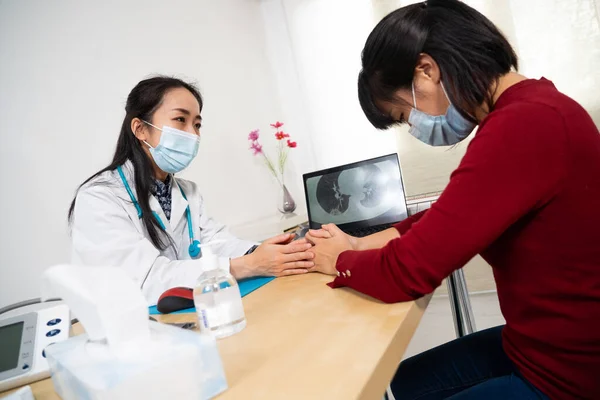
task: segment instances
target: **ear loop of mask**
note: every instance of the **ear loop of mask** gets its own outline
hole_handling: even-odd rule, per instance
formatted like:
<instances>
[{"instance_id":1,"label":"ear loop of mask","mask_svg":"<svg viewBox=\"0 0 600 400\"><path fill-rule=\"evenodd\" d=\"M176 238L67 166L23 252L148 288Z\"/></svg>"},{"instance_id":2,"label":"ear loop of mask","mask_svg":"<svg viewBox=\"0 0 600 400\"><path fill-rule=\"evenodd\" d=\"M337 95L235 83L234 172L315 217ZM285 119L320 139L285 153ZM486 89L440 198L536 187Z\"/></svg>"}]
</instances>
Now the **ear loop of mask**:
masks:
<instances>
[{"instance_id":1,"label":"ear loop of mask","mask_svg":"<svg viewBox=\"0 0 600 400\"><path fill-rule=\"evenodd\" d=\"M141 121L143 122L162 132L162 129L144 120ZM143 144L144 143L150 148L154 149L154 147L150 145L147 141L143 140Z\"/></svg>"},{"instance_id":2,"label":"ear loop of mask","mask_svg":"<svg viewBox=\"0 0 600 400\"><path fill-rule=\"evenodd\" d=\"M448 101L450 106L448 107L452 106L457 110L456 106L454 106L448 95L446 90L442 81L440 81L441 86L446 97ZM472 115L469 113L467 113L468 116L474 119ZM469 122L471 122L470 120Z\"/></svg>"},{"instance_id":3,"label":"ear loop of mask","mask_svg":"<svg viewBox=\"0 0 600 400\"><path fill-rule=\"evenodd\" d=\"M416 97L415 92L414 79L411 85L412 89L413 102L413 106L415 110L418 110L416 103ZM440 84L445 95L449 103L449 108L452 103L446 91L442 81L440 79Z\"/></svg>"},{"instance_id":4,"label":"ear loop of mask","mask_svg":"<svg viewBox=\"0 0 600 400\"><path fill-rule=\"evenodd\" d=\"M414 79L413 82L411 84L412 90L413 102L413 106L415 110L418 110L416 103L415 88L414 83Z\"/></svg>"},{"instance_id":5,"label":"ear loop of mask","mask_svg":"<svg viewBox=\"0 0 600 400\"><path fill-rule=\"evenodd\" d=\"M440 84L445 95L449 103L449 106L453 104L452 103L445 89L443 82L440 79Z\"/></svg>"}]
</instances>

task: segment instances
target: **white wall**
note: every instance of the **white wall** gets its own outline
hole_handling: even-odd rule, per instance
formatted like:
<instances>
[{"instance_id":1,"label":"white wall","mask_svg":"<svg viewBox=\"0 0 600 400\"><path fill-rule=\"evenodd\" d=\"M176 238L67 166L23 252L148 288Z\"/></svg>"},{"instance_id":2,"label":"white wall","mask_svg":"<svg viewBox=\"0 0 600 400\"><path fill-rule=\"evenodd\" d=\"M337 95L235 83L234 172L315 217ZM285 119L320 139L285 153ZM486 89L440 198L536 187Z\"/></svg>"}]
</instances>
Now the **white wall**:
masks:
<instances>
[{"instance_id":1,"label":"white wall","mask_svg":"<svg viewBox=\"0 0 600 400\"><path fill-rule=\"evenodd\" d=\"M67 210L77 184L110 161L124 113L123 108L128 91L140 80L152 73L175 74L198 82L205 98L203 138L198 158L183 175L199 182L212 215L229 224L249 220L274 212L276 188L259 161L251 156L246 138L249 131L283 117L265 48L265 41L260 2L244 0L182 0L170 2L151 0L84 2L72 0L0 0L0 168L2 172L0 262L0 306L38 296L39 274L45 267L69 260L70 249L66 221ZM296 160L309 160L302 168L311 168L309 146L302 143L290 159L292 169ZM290 122L286 126L291 133L302 130ZM301 201L302 192L295 192L297 199Z\"/></svg>"}]
</instances>

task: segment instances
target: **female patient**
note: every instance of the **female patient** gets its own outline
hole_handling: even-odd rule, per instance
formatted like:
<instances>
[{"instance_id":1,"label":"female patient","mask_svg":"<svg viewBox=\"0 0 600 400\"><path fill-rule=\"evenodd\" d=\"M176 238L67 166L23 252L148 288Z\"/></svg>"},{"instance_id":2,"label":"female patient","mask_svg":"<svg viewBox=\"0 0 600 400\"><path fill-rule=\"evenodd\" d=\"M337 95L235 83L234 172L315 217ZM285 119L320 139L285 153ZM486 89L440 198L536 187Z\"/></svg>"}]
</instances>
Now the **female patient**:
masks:
<instances>
[{"instance_id":1,"label":"female patient","mask_svg":"<svg viewBox=\"0 0 600 400\"><path fill-rule=\"evenodd\" d=\"M488 19L462 2L454 0L431 0L395 10L378 24L365 43L359 80L359 99L367 117L375 127L382 129L408 122L412 136L431 146L452 145L466 138L478 124L479 129L439 200L428 210L399 223L395 228L363 239L348 237L333 225L308 236L315 244L316 270L336 276L333 287L347 286L387 302L408 301L432 292L445 278L479 253L492 265L501 309L507 325L472 334L402 362L391 385L396 399L557 399L600 399L600 162L600 135L590 116L579 104L557 90L552 81L529 79L515 72L518 58L506 39Z\"/></svg>"},{"instance_id":2,"label":"female patient","mask_svg":"<svg viewBox=\"0 0 600 400\"><path fill-rule=\"evenodd\" d=\"M304 273L313 266L311 253L305 252L311 246L304 241L291 242L291 235L279 235L259 245L236 238L221 225L207 215L202 197L195 183L174 176L187 167L196 156L200 140L202 98L196 87L177 79L159 76L138 82L127 98L124 118L112 163L89 178L81 185L69 211L69 220L72 225L72 263L83 265L117 266L123 268L140 286L150 305L155 303L163 291L176 286L193 286L201 272L199 260L202 255L201 244L214 243L210 250L215 251L237 279L255 276L278 276Z\"/></svg>"}]
</instances>

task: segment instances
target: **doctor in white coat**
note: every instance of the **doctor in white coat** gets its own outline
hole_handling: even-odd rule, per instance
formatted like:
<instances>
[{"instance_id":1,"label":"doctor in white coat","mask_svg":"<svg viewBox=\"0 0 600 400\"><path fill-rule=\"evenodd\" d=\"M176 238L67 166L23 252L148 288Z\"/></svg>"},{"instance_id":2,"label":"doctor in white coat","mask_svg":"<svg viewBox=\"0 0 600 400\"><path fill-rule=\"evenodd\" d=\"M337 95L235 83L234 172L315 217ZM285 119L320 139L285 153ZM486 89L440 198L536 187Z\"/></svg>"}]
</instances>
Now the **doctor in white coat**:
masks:
<instances>
[{"instance_id":1,"label":"doctor in white coat","mask_svg":"<svg viewBox=\"0 0 600 400\"><path fill-rule=\"evenodd\" d=\"M279 276L306 273L313 265L310 244L303 240L291 242L293 235L283 234L266 241L260 245L239 239L230 234L224 225L218 223L207 215L202 197L195 183L178 178L174 174L186 168L197 154L200 137L202 98L196 87L177 79L159 76L139 82L128 96L125 116L112 163L86 180L79 189L69 211L72 241L72 263L80 265L118 266L124 269L139 285L150 305L156 304L160 295L169 288L180 286L193 287L202 270L198 260L202 255L201 245L213 243L211 250L219 256L221 268L228 268L237 279L255 276Z\"/></svg>"}]
</instances>

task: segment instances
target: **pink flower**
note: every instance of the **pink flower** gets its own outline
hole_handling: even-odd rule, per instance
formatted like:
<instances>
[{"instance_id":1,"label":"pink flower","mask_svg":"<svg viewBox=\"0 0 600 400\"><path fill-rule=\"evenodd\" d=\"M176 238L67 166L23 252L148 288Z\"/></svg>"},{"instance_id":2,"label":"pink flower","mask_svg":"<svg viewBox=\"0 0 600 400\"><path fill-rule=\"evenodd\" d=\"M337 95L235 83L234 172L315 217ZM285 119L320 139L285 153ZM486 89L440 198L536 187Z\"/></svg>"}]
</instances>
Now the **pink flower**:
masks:
<instances>
[{"instance_id":1,"label":"pink flower","mask_svg":"<svg viewBox=\"0 0 600 400\"><path fill-rule=\"evenodd\" d=\"M287 140L287 146L290 148L296 148L297 146L297 142L292 142L291 140Z\"/></svg>"},{"instance_id":2,"label":"pink flower","mask_svg":"<svg viewBox=\"0 0 600 400\"><path fill-rule=\"evenodd\" d=\"M283 132L283 131L279 131L275 133L275 136L277 140L283 140L285 138L289 138L290 136L290 135Z\"/></svg>"},{"instance_id":3,"label":"pink flower","mask_svg":"<svg viewBox=\"0 0 600 400\"><path fill-rule=\"evenodd\" d=\"M262 154L263 153L262 146L258 142L254 141L249 149L254 151L254 155Z\"/></svg>"},{"instance_id":4,"label":"pink flower","mask_svg":"<svg viewBox=\"0 0 600 400\"><path fill-rule=\"evenodd\" d=\"M253 141L254 141L258 140L259 136L259 131L258 129L256 130L251 131L248 137L248 140Z\"/></svg>"},{"instance_id":5,"label":"pink flower","mask_svg":"<svg viewBox=\"0 0 600 400\"><path fill-rule=\"evenodd\" d=\"M276 129L278 129L284 125L282 122L277 121L276 123L272 124L270 124L270 126Z\"/></svg>"}]
</instances>

